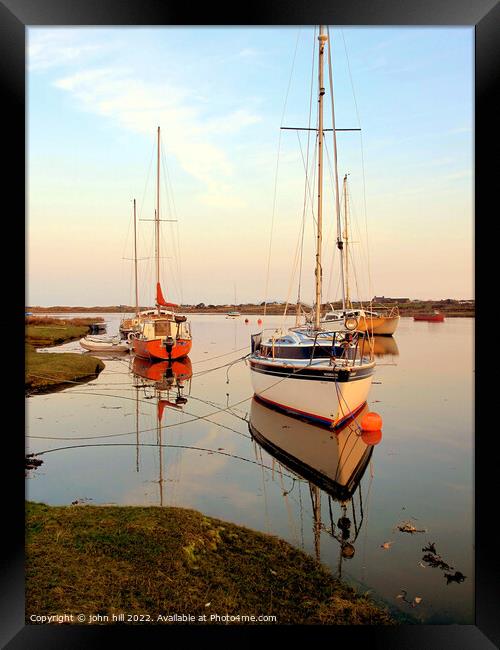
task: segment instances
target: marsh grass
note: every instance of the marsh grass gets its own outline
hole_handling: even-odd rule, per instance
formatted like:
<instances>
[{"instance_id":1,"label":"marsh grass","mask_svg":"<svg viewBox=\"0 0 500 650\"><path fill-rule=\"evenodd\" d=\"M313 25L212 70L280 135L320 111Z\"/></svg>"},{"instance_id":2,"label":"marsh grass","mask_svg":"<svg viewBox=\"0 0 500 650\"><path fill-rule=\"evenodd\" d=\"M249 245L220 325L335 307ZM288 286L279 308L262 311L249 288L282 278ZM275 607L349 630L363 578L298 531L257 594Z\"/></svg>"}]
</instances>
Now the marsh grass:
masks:
<instances>
[{"instance_id":1,"label":"marsh grass","mask_svg":"<svg viewBox=\"0 0 500 650\"><path fill-rule=\"evenodd\" d=\"M63 325L61 319L50 319L58 322L50 325L40 324L27 325L25 332L25 391L30 394L61 389L74 382L88 381L96 376L104 369L105 365L101 360L91 355L72 353L40 353L36 352L36 347L50 347L79 339L87 334L89 330L88 324L82 325L71 324Z\"/></svg>"},{"instance_id":2,"label":"marsh grass","mask_svg":"<svg viewBox=\"0 0 500 650\"><path fill-rule=\"evenodd\" d=\"M324 566L279 538L205 516L196 511L171 507L66 506L55 507L28 502L26 517L26 617L34 612L47 615L59 612L108 615L111 622L112 613L149 614L156 620L157 615L192 614L216 614L275 615L278 623L357 624L394 624L393 620L387 611L334 578Z\"/></svg>"}]
</instances>

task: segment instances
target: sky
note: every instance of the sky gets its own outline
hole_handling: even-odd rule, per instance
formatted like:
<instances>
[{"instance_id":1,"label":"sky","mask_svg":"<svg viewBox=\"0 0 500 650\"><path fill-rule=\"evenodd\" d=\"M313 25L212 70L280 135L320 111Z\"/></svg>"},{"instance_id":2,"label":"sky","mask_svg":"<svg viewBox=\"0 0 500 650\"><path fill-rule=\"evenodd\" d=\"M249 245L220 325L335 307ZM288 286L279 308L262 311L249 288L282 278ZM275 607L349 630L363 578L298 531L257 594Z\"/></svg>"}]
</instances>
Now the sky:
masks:
<instances>
[{"instance_id":1,"label":"sky","mask_svg":"<svg viewBox=\"0 0 500 650\"><path fill-rule=\"evenodd\" d=\"M95 27L27 28L27 306L134 304L133 255L133 198L137 201L140 305L154 304L153 223L155 203L157 126L161 128L160 213L162 221L160 250L163 294L171 301L186 304L225 304L297 299L298 291L303 302L312 304L314 293L314 252L316 212L315 132L283 130L279 127L315 127L317 99L317 35L313 26L265 27ZM471 27L330 27L329 28L336 128L362 129L337 133L337 165L340 185L348 173L350 289L352 298L366 300L375 295L417 299L474 298L474 222L473 205L474 33ZM336 226L333 139L331 131L325 134L323 233L323 301L340 298L339 261L335 253ZM324 128L332 128L332 115L327 52Z\"/></svg>"}]
</instances>

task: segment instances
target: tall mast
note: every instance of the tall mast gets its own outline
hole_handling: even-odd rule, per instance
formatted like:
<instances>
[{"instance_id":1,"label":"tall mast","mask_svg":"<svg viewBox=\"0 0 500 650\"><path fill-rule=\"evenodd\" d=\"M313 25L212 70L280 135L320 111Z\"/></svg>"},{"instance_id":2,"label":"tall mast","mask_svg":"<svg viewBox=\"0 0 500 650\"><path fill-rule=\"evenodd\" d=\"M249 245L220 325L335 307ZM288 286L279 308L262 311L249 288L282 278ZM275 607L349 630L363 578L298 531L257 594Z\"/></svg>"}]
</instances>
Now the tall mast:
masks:
<instances>
[{"instance_id":1,"label":"tall mast","mask_svg":"<svg viewBox=\"0 0 500 650\"><path fill-rule=\"evenodd\" d=\"M324 32L324 28L321 24L318 38L319 42L319 81L318 108L319 112L318 127L318 190L317 233L316 262L315 277L316 275L315 323L315 328L320 330L321 312L321 297L322 277L321 256L322 234L322 193L323 171L323 97L325 93L323 78L323 61L325 44L328 38Z\"/></svg>"},{"instance_id":2,"label":"tall mast","mask_svg":"<svg viewBox=\"0 0 500 650\"><path fill-rule=\"evenodd\" d=\"M332 122L333 142L333 158L334 168L335 190L335 201L337 221L337 246L340 252L340 267L342 298L342 306L344 310L346 306L345 289L344 276L343 243L341 235L341 223L340 206L339 191L337 158L337 144L335 122L334 100L331 55L331 46L328 51L329 53L329 75L331 99Z\"/></svg>"},{"instance_id":3,"label":"tall mast","mask_svg":"<svg viewBox=\"0 0 500 650\"><path fill-rule=\"evenodd\" d=\"M133 201L134 217L134 258L135 280L135 297L136 317L139 311L138 294L138 287L137 264L137 246L136 223L136 200L135 197Z\"/></svg>"},{"instance_id":4,"label":"tall mast","mask_svg":"<svg viewBox=\"0 0 500 650\"><path fill-rule=\"evenodd\" d=\"M344 208L345 226L344 233L345 249L344 253L345 261L345 304L347 308L351 308L351 304L349 290L348 258L348 205L347 182L347 174L345 174L343 183L344 201Z\"/></svg>"},{"instance_id":5,"label":"tall mast","mask_svg":"<svg viewBox=\"0 0 500 650\"><path fill-rule=\"evenodd\" d=\"M156 213L155 217L156 221L156 279L157 287L160 280L160 232L159 228L160 218L160 128L158 125L157 132L157 190ZM160 314L160 305L157 305L158 309L158 314Z\"/></svg>"}]
</instances>

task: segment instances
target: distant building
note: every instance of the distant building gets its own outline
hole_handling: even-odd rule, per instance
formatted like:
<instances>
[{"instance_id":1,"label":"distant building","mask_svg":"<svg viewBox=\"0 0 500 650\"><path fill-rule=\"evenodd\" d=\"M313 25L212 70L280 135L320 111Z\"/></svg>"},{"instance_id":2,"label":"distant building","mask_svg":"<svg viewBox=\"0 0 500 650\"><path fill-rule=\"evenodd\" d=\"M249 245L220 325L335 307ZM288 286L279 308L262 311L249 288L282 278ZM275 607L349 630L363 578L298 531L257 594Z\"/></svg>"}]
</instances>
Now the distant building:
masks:
<instances>
[{"instance_id":1,"label":"distant building","mask_svg":"<svg viewBox=\"0 0 500 650\"><path fill-rule=\"evenodd\" d=\"M372 301L372 302L377 303L406 303L410 302L410 298L393 298L382 296L375 296Z\"/></svg>"}]
</instances>

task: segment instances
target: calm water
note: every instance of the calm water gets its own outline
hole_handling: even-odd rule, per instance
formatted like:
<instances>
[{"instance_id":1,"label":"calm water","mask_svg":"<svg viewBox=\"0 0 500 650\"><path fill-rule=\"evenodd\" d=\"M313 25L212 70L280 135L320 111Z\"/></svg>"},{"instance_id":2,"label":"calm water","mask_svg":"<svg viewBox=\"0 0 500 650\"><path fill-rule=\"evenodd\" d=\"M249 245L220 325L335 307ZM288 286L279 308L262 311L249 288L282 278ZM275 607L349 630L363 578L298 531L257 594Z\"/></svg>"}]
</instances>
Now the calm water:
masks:
<instances>
[{"instance_id":1,"label":"calm water","mask_svg":"<svg viewBox=\"0 0 500 650\"><path fill-rule=\"evenodd\" d=\"M168 505L196 508L206 514L279 536L320 559L344 579L427 623L474 623L473 418L473 319L449 319L442 323L424 323L402 318L394 339L377 339L377 366L367 406L383 417L383 438L372 447L353 433L336 436L252 403L250 372L243 360L227 366L249 352L249 336L260 329L254 315L233 320L217 315L191 316L194 343L189 362L174 368L174 376L159 386L154 380L159 368L135 367L139 375L131 373L129 356L105 360L106 368L95 381L53 394L30 397L27 402L27 452L51 451L41 456L44 464L32 472L27 482L27 499L57 505L84 499L93 504ZM312 474L300 477L300 466L289 465L290 454L309 464L325 462L320 470L335 477L351 463L359 465L352 498L318 483ZM248 424L251 408L253 430L281 445L289 455L276 458L251 438ZM430 542L450 570L427 565L423 550ZM117 332L120 314L104 315L110 334ZM445 574L457 571L466 576L463 582L448 582ZM341 541L348 541L354 557L341 558ZM405 533L396 528L406 522L425 532ZM82 351L76 342L57 348L61 351ZM266 328L283 322L279 316L265 318ZM342 515L351 521L348 527L338 524ZM423 600L413 608L410 603L416 596ZM339 447L343 435L350 449Z\"/></svg>"}]
</instances>

